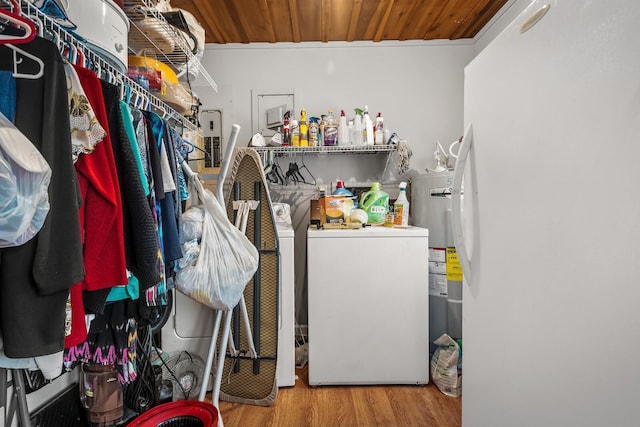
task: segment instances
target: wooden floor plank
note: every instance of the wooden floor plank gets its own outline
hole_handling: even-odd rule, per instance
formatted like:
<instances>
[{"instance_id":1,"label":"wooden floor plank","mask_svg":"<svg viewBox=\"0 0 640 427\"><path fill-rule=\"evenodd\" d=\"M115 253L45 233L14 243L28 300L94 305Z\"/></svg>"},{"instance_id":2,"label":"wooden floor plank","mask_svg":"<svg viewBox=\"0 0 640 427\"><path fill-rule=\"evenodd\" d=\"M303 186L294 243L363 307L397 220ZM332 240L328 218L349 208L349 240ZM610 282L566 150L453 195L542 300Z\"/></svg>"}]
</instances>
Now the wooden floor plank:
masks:
<instances>
[{"instance_id":1,"label":"wooden floor plank","mask_svg":"<svg viewBox=\"0 0 640 427\"><path fill-rule=\"evenodd\" d=\"M388 426L407 427L461 427L461 398L452 398L441 393L435 385L349 386L334 386L312 387L308 386L308 371L306 367L296 370L297 378L295 386L280 388L274 407L263 407L225 402L220 402L220 408L225 427L326 427L362 427Z\"/></svg>"}]
</instances>

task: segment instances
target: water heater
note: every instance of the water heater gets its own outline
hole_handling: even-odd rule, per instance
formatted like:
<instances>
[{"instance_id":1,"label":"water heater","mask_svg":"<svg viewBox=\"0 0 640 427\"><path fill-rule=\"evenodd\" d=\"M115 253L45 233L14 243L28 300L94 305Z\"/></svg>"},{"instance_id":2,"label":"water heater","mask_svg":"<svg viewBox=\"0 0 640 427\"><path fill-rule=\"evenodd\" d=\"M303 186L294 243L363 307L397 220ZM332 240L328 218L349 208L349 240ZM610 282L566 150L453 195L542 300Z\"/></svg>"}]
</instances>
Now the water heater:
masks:
<instances>
[{"instance_id":1,"label":"water heater","mask_svg":"<svg viewBox=\"0 0 640 427\"><path fill-rule=\"evenodd\" d=\"M462 339L462 273L453 241L453 236L451 224L451 190L453 183L453 171L424 174L411 179L411 213L410 218L413 225L429 229L429 337L431 354L435 349L434 341L445 332L454 339Z\"/></svg>"}]
</instances>

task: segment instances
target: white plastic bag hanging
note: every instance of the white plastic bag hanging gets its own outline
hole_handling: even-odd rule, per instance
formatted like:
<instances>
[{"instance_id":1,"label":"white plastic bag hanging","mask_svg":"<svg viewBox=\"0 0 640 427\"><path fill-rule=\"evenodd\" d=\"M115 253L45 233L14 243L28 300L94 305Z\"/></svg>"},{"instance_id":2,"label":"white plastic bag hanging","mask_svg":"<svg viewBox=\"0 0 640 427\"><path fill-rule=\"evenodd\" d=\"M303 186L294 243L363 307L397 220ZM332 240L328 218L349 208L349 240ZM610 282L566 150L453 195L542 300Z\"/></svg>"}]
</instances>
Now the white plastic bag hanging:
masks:
<instances>
[{"instance_id":1,"label":"white plastic bag hanging","mask_svg":"<svg viewBox=\"0 0 640 427\"><path fill-rule=\"evenodd\" d=\"M41 230L49 210L48 188L51 178L51 169L41 154L25 136L0 112L0 247L8 247L22 245L34 237Z\"/></svg>"},{"instance_id":2,"label":"white plastic bag hanging","mask_svg":"<svg viewBox=\"0 0 640 427\"><path fill-rule=\"evenodd\" d=\"M176 272L175 284L178 291L203 304L213 309L220 310L231 310L239 301L246 285L251 279L258 267L259 258L258 251L242 232L231 223L219 202L212 193L203 186L195 174L190 178L195 190L192 196L199 198L199 203L204 209L204 214L200 250L197 260L191 265Z\"/></svg>"}]
</instances>

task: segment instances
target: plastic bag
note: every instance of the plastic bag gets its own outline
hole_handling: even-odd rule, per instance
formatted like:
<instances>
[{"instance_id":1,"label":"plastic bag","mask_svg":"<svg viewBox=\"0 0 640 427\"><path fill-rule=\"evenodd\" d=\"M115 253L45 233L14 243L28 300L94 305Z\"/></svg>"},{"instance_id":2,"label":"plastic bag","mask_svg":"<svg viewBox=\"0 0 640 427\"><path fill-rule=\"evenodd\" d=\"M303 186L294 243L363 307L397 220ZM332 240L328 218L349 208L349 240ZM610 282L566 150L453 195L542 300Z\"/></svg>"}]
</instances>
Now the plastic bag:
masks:
<instances>
[{"instance_id":1,"label":"plastic bag","mask_svg":"<svg viewBox=\"0 0 640 427\"><path fill-rule=\"evenodd\" d=\"M48 194L48 188L51 177L51 169L40 153L26 137L0 112L0 247L8 247L22 245L31 239L39 232L43 225L50 208Z\"/></svg>"},{"instance_id":2,"label":"plastic bag","mask_svg":"<svg viewBox=\"0 0 640 427\"><path fill-rule=\"evenodd\" d=\"M237 305L247 284L257 270L259 259L258 251L245 235L230 222L221 206L211 191L204 188L195 174L191 179L195 190L193 198L198 197L201 205L204 209L203 229L199 255L197 260L194 264L176 272L175 284L178 291L203 304L213 309L220 310L230 310Z\"/></svg>"},{"instance_id":3,"label":"plastic bag","mask_svg":"<svg viewBox=\"0 0 640 427\"><path fill-rule=\"evenodd\" d=\"M460 397L462 392L462 385L461 364L462 358L460 345L447 334L443 334L433 342L439 347L435 351L430 364L433 381L441 392L449 396L456 397Z\"/></svg>"},{"instance_id":4,"label":"plastic bag","mask_svg":"<svg viewBox=\"0 0 640 427\"><path fill-rule=\"evenodd\" d=\"M201 239L204 217L204 210L202 207L192 206L183 213L182 218L182 233L184 241L197 240Z\"/></svg>"}]
</instances>

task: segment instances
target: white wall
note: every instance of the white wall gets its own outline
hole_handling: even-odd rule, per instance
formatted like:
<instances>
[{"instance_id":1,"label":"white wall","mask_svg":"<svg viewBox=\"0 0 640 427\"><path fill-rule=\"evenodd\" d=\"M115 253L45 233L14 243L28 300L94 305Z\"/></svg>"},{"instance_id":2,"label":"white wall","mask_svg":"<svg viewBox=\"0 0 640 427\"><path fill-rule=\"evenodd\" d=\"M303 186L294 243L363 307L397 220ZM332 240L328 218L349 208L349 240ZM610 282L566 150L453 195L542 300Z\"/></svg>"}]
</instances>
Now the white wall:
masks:
<instances>
[{"instance_id":1,"label":"white wall","mask_svg":"<svg viewBox=\"0 0 640 427\"><path fill-rule=\"evenodd\" d=\"M252 135L252 90L261 93L295 93L296 116L305 107L309 116L318 116L331 109L338 113L342 108L352 118L354 108L368 105L371 115L382 112L386 127L408 141L413 153L410 166L417 174L435 166L433 154L437 140L446 147L463 134L463 105L464 67L522 10L529 4L531 0L510 0L475 40L407 42L304 43L294 44L207 45L202 64L218 85L218 93L203 85L194 88L202 100L202 109L221 109L223 113L223 139L229 135L231 124L238 123L242 129L237 145L246 146ZM271 187L272 200L291 204L296 238L296 315L298 323L306 324L305 231L308 225L309 201L314 195L315 187L302 185ZM304 161L319 182L332 183L338 178L359 184L375 180L386 181L381 174L385 163L379 156L306 156ZM280 158L280 164L285 170L290 158Z\"/></svg>"},{"instance_id":2,"label":"white wall","mask_svg":"<svg viewBox=\"0 0 640 427\"><path fill-rule=\"evenodd\" d=\"M450 142L462 135L463 68L473 56L473 47L470 42L430 41L431 42L327 43L225 45L207 45L202 64L220 87L218 95L205 88L195 88L202 100L202 109L219 108L232 110L223 117L226 136L231 123L239 123L242 128L239 144L246 145L251 136L251 90L276 91L295 90L297 114L303 106L310 115L320 115L330 108L337 111L344 109L350 118L353 114L353 109L368 104L372 116L382 111L387 127L409 142L413 152L412 168L422 171L433 164L433 153L436 141Z\"/></svg>"}]
</instances>

